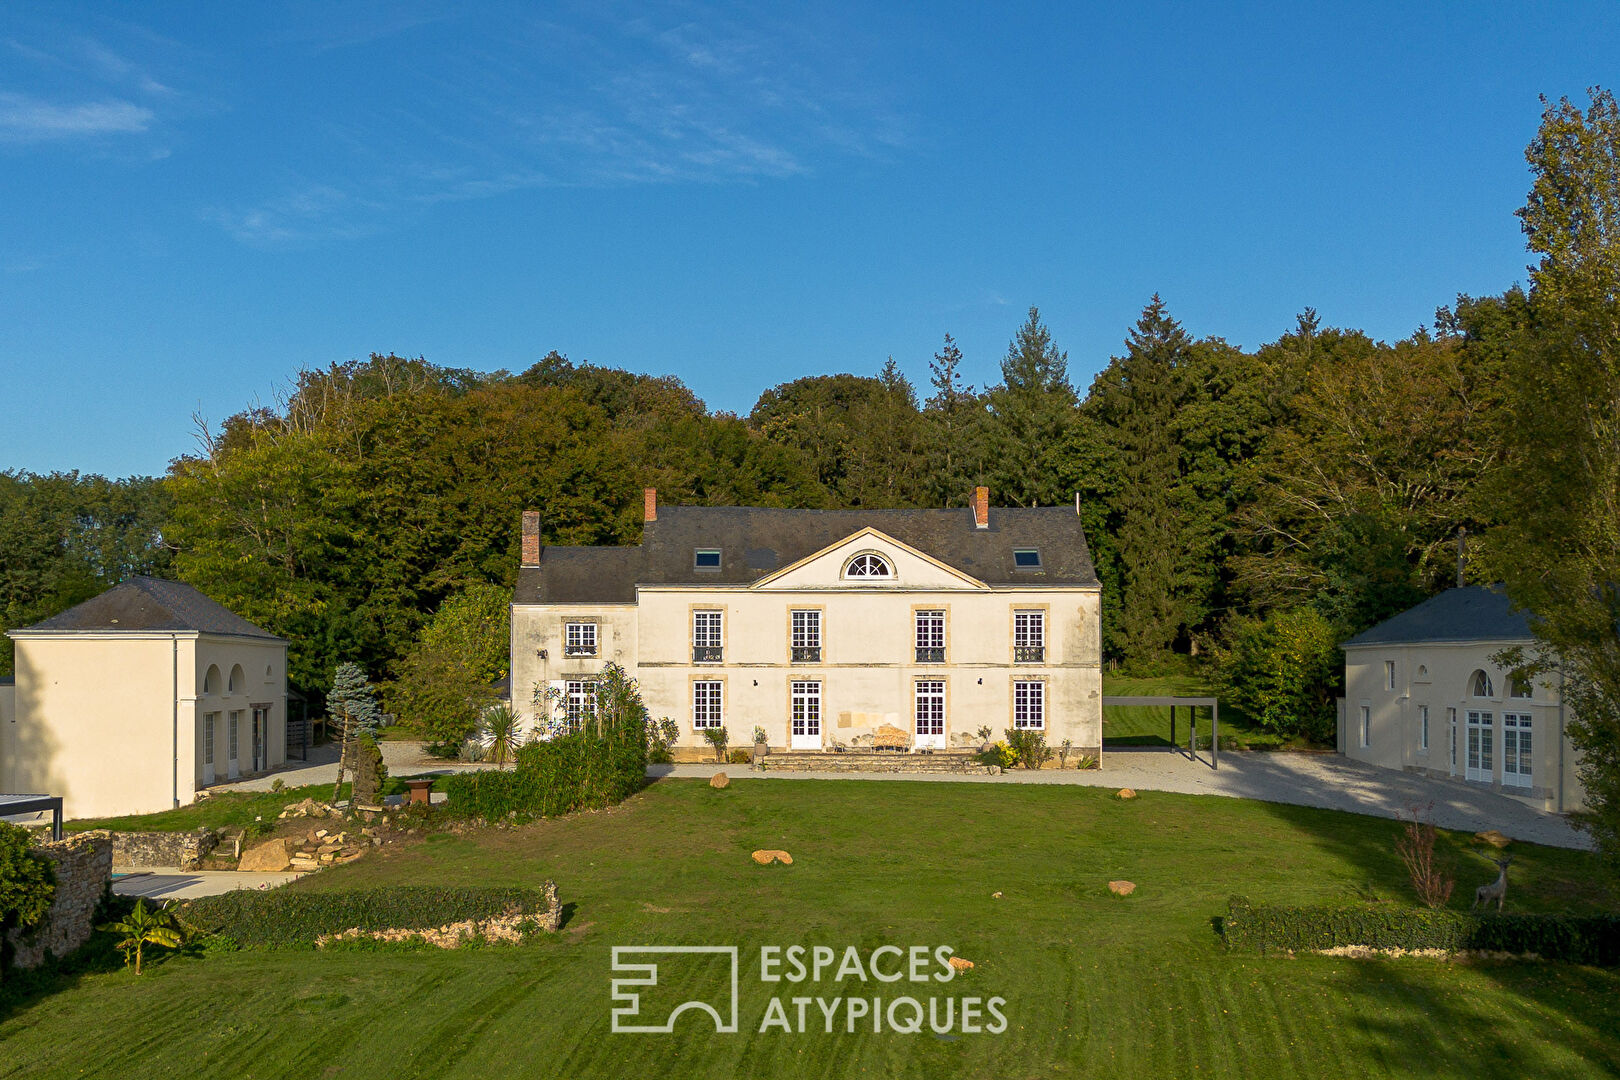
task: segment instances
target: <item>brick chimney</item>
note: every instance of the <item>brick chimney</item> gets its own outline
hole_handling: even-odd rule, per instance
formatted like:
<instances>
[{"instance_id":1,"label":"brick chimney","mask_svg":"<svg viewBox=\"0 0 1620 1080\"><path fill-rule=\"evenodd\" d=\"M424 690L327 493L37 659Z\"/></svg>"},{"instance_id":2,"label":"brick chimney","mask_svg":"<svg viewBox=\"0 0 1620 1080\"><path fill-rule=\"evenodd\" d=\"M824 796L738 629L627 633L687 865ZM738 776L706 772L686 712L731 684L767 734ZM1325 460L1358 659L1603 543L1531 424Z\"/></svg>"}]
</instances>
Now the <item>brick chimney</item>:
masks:
<instances>
[{"instance_id":1,"label":"brick chimney","mask_svg":"<svg viewBox=\"0 0 1620 1080\"><path fill-rule=\"evenodd\" d=\"M657 493L655 488L645 488L644 493L644 523L656 522L657 518Z\"/></svg>"},{"instance_id":2,"label":"brick chimney","mask_svg":"<svg viewBox=\"0 0 1620 1080\"><path fill-rule=\"evenodd\" d=\"M987 486L977 486L974 491L973 508L976 529L987 529L989 524L989 490Z\"/></svg>"},{"instance_id":3,"label":"brick chimney","mask_svg":"<svg viewBox=\"0 0 1620 1080\"><path fill-rule=\"evenodd\" d=\"M523 512L521 517L522 527L521 565L525 567L539 566L540 561L541 543L540 539L541 523L541 516L538 511L528 510Z\"/></svg>"}]
</instances>

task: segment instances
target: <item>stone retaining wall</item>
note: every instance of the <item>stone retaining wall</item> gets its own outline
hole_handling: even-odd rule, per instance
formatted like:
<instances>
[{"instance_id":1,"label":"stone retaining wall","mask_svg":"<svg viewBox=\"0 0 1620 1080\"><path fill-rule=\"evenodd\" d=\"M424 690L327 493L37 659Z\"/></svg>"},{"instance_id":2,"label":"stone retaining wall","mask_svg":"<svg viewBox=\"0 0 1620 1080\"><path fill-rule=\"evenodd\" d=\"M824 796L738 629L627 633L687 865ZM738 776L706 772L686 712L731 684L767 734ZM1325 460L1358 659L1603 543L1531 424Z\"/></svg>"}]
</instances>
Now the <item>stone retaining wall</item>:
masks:
<instances>
[{"instance_id":1,"label":"stone retaining wall","mask_svg":"<svg viewBox=\"0 0 1620 1080\"><path fill-rule=\"evenodd\" d=\"M219 842L220 834L207 828L192 832L112 832L112 864L122 868L176 867L185 871L199 870L202 861Z\"/></svg>"},{"instance_id":2,"label":"stone retaining wall","mask_svg":"<svg viewBox=\"0 0 1620 1080\"><path fill-rule=\"evenodd\" d=\"M110 881L112 863L113 841L106 831L94 831L72 836L62 841L40 844L37 849L52 862L56 880L56 888L51 908L42 923L31 931L11 930L7 937L15 949L12 959L13 966L22 969L37 967L49 955L62 958L88 941L94 928L95 911Z\"/></svg>"}]
</instances>

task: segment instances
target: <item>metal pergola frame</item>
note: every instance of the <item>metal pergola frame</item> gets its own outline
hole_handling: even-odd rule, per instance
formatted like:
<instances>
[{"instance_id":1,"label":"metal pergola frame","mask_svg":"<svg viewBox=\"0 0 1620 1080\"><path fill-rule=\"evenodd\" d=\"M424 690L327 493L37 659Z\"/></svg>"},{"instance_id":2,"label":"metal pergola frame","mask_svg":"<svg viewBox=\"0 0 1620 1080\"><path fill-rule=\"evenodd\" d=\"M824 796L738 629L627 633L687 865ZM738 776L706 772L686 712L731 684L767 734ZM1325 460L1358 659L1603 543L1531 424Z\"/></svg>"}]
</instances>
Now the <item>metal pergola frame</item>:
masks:
<instances>
[{"instance_id":1,"label":"metal pergola frame","mask_svg":"<svg viewBox=\"0 0 1620 1080\"><path fill-rule=\"evenodd\" d=\"M1189 722L1189 739L1186 752L1197 761L1196 741L1197 737L1196 718L1198 708L1208 708L1211 713L1211 768L1218 769L1219 722L1218 699L1209 697L1147 696L1126 696L1114 697L1104 696L1102 703L1105 708L1111 706L1126 706L1169 707L1171 724L1171 750L1181 752L1176 743L1176 708L1184 706L1188 708Z\"/></svg>"},{"instance_id":2,"label":"metal pergola frame","mask_svg":"<svg viewBox=\"0 0 1620 1080\"><path fill-rule=\"evenodd\" d=\"M48 812L52 813L52 840L59 841L63 839L63 801L62 797L39 794L0 794L0 817Z\"/></svg>"}]
</instances>

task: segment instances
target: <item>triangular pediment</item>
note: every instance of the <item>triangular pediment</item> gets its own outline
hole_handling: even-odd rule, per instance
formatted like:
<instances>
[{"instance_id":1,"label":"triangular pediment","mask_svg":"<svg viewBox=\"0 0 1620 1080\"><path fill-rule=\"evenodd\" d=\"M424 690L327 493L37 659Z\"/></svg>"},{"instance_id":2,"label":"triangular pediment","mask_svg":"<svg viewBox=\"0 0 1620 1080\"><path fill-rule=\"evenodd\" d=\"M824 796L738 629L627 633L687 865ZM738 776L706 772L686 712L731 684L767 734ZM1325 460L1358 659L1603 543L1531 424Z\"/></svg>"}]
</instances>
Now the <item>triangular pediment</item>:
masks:
<instances>
[{"instance_id":1,"label":"triangular pediment","mask_svg":"<svg viewBox=\"0 0 1620 1080\"><path fill-rule=\"evenodd\" d=\"M868 527L763 578L751 586L755 590L936 589L985 590L989 587L983 582L874 528ZM848 568L863 555L874 555L884 560L892 572L888 577L850 576Z\"/></svg>"}]
</instances>

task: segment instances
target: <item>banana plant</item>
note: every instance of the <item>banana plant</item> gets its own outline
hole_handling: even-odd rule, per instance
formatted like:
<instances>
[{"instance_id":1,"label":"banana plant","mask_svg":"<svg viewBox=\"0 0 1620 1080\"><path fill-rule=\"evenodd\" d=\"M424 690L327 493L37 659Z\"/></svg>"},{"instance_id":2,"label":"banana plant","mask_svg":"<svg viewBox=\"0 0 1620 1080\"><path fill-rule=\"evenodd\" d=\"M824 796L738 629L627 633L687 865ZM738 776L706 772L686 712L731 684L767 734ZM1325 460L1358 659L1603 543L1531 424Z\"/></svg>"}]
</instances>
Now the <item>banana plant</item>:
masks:
<instances>
[{"instance_id":1,"label":"banana plant","mask_svg":"<svg viewBox=\"0 0 1620 1080\"><path fill-rule=\"evenodd\" d=\"M134 909L120 921L105 924L101 929L125 935L116 947L123 952L126 968L132 962L137 976L142 973L143 950L145 943L177 949L183 942L183 932L174 914L160 909L148 909L143 899L137 899Z\"/></svg>"}]
</instances>

